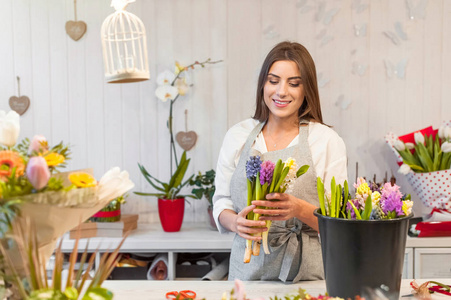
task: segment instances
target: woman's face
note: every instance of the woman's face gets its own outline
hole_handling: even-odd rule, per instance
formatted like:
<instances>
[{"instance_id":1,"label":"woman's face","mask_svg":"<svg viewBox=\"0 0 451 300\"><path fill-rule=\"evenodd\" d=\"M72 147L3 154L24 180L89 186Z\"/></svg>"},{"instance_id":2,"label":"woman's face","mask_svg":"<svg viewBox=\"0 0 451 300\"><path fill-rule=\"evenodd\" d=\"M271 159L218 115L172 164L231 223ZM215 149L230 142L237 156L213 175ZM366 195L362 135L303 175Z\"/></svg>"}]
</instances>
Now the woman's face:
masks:
<instances>
[{"instance_id":1,"label":"woman's face","mask_svg":"<svg viewBox=\"0 0 451 300\"><path fill-rule=\"evenodd\" d=\"M297 65L294 61L284 60L273 63L268 74L267 80L264 86L264 100L270 111L270 118L283 119L289 119L298 120L298 111L303 103L305 95L300 72Z\"/></svg>"}]
</instances>

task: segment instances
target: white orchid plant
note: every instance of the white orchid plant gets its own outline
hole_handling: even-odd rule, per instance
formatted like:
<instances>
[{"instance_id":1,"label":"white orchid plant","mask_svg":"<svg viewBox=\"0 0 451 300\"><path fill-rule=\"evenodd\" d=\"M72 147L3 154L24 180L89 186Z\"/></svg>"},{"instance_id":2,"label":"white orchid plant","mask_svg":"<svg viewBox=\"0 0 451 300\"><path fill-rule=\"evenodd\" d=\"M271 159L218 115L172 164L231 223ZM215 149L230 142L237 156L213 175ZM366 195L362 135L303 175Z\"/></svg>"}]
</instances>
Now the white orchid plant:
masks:
<instances>
[{"instance_id":1,"label":"white orchid plant","mask_svg":"<svg viewBox=\"0 0 451 300\"><path fill-rule=\"evenodd\" d=\"M157 76L157 82L158 86L155 92L156 97L164 102L170 101L169 118L167 124L170 135L170 170L171 178L167 183L157 179L148 172L144 166L138 163L141 172L146 180L150 183L153 188L157 190L157 193L149 193L135 192L135 194L146 196L157 196L164 199L178 199L180 190L192 179L193 175L183 182L183 179L187 170L190 160L186 158L186 152L183 152L180 162L178 159L174 141L173 128L173 106L180 96L184 96L188 91L191 84L189 79L188 70L193 69L197 66L204 68L206 64L215 64L222 61L212 61L210 58L203 62L196 61L188 66L182 66L179 62L175 62L175 72L165 70ZM173 160L175 160L176 167L173 173ZM189 195L184 197L193 197Z\"/></svg>"},{"instance_id":2,"label":"white orchid plant","mask_svg":"<svg viewBox=\"0 0 451 300\"><path fill-rule=\"evenodd\" d=\"M170 134L170 170L172 175L173 163L173 156L174 156L176 167L179 166L173 135L173 106L179 97L180 96L184 96L188 91L191 84L188 71L195 68L197 65L203 68L208 64L215 64L220 62L223 60L213 61L210 58L205 61L201 62L196 61L188 66L182 66L179 62L175 61L175 73L168 70L164 71L157 76L157 82L158 86L155 92L156 97L164 102L170 101L170 105L169 118L167 124Z\"/></svg>"}]
</instances>

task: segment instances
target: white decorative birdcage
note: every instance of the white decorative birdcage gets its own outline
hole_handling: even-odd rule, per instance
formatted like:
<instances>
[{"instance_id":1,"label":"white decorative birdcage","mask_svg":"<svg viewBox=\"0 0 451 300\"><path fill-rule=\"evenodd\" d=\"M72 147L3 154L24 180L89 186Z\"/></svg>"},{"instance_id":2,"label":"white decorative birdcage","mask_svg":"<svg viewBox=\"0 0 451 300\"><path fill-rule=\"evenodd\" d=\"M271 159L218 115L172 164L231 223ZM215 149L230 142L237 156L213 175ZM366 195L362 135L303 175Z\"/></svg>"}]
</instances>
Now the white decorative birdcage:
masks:
<instances>
[{"instance_id":1,"label":"white decorative birdcage","mask_svg":"<svg viewBox=\"0 0 451 300\"><path fill-rule=\"evenodd\" d=\"M135 0L113 0L111 5L116 9L116 12L108 16L102 24L101 32L101 36L105 69L105 75L107 83L121 83L136 82L150 79L148 64L146 37L144 24L138 17L133 14L126 11L125 7L131 2Z\"/></svg>"}]
</instances>

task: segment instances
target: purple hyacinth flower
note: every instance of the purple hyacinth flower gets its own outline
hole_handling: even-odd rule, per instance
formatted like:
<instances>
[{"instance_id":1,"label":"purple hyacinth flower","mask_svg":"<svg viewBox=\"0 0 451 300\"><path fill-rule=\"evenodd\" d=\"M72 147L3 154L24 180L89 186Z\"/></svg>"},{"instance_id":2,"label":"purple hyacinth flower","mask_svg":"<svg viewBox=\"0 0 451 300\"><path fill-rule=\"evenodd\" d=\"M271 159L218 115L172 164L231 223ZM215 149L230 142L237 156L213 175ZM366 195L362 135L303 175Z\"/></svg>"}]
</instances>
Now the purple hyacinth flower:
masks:
<instances>
[{"instance_id":1,"label":"purple hyacinth flower","mask_svg":"<svg viewBox=\"0 0 451 300\"><path fill-rule=\"evenodd\" d=\"M386 182L388 183L385 183L381 190L381 198L384 199L389 197L389 195L394 194L400 199L402 198L402 194L400 191L400 187L397 185L396 184L392 186L390 182Z\"/></svg>"},{"instance_id":2,"label":"purple hyacinth flower","mask_svg":"<svg viewBox=\"0 0 451 300\"><path fill-rule=\"evenodd\" d=\"M262 162L262 161L260 158L260 156L251 156L247 162L246 163L246 177L251 181L255 180L257 176L257 174L260 170Z\"/></svg>"},{"instance_id":3,"label":"purple hyacinth flower","mask_svg":"<svg viewBox=\"0 0 451 300\"><path fill-rule=\"evenodd\" d=\"M275 164L271 161L264 161L261 166L260 173L260 184L263 185L267 182L269 186L270 185L272 181Z\"/></svg>"},{"instance_id":4,"label":"purple hyacinth flower","mask_svg":"<svg viewBox=\"0 0 451 300\"><path fill-rule=\"evenodd\" d=\"M403 204L401 198L396 191L392 191L392 193L388 195L387 195L385 199L381 199L381 207L384 213L387 214L390 212L395 211L397 216L401 216L405 214L402 210L402 206Z\"/></svg>"}]
</instances>

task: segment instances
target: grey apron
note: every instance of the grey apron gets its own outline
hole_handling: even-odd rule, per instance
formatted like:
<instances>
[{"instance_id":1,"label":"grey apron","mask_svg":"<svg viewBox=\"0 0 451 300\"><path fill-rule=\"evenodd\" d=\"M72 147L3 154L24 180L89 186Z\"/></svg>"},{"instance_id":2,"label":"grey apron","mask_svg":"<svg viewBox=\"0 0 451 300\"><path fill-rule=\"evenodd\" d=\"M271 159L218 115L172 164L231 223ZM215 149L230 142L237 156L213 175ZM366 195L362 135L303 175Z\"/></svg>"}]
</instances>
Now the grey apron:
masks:
<instances>
[{"instance_id":1,"label":"grey apron","mask_svg":"<svg viewBox=\"0 0 451 300\"><path fill-rule=\"evenodd\" d=\"M318 233L296 218L284 221L273 221L268 236L268 242L271 253L267 256L261 248L260 255L251 257L251 262L246 264L243 262L246 240L237 234L234 239L231 252L228 280L238 279L243 280L276 280L297 282L301 280L319 280L324 278L321 250ZM259 155L263 161L268 160L275 162L279 159L285 160L291 156L295 159L298 167L306 164L310 166L308 172L296 179L290 193L296 197L318 206L319 204L316 185L317 179L308 142L309 126L299 126L299 144L288 148L261 154L251 147L265 123L259 123L250 134L245 144L236 169L231 178L231 198L234 204L234 210L239 213L247 204L247 185L245 169L246 162L250 156ZM309 123L305 120L300 123Z\"/></svg>"}]
</instances>

